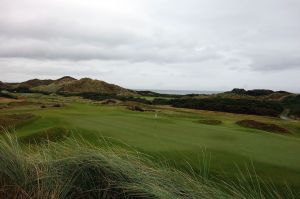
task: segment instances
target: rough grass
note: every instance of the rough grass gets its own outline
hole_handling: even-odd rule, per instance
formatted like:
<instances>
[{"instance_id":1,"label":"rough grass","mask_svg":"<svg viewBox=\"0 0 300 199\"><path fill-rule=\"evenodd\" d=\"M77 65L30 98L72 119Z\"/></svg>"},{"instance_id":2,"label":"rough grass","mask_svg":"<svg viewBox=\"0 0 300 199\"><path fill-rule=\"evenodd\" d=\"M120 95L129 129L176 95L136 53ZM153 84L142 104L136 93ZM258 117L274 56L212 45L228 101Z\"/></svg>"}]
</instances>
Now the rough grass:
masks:
<instances>
[{"instance_id":1,"label":"rough grass","mask_svg":"<svg viewBox=\"0 0 300 199\"><path fill-rule=\"evenodd\" d=\"M35 134L20 138L22 142L26 143L35 144L40 144L45 143L49 141L55 142L56 141L61 141L65 139L69 136L70 136L70 132L68 129L61 127L54 127L35 133Z\"/></svg>"},{"instance_id":2,"label":"rough grass","mask_svg":"<svg viewBox=\"0 0 300 199\"><path fill-rule=\"evenodd\" d=\"M286 134L291 133L288 130L276 124L272 124L260 122L253 120L240 120L242 121L237 121L236 123L241 126L244 127L257 129L273 133L277 133Z\"/></svg>"},{"instance_id":3,"label":"rough grass","mask_svg":"<svg viewBox=\"0 0 300 199\"><path fill-rule=\"evenodd\" d=\"M197 120L196 123L204 124L209 125L219 125L223 123L222 121L218 120L210 120L200 119L202 120Z\"/></svg>"},{"instance_id":4,"label":"rough grass","mask_svg":"<svg viewBox=\"0 0 300 199\"><path fill-rule=\"evenodd\" d=\"M81 140L69 139L63 142L57 143L48 142L48 145L36 146L22 146L13 136L8 135L0 137L0 198L31 198L35 199L44 198L101 198L105 199L128 198L141 198L145 199L150 198L174 199L179 198L202 198L206 199L217 198L265 199L266 198L292 198L294 197L287 187L285 194L279 194L276 189L269 184L264 183L256 176L249 173L253 180L250 182L245 180L245 174L241 174L235 181L226 181L218 179L210 179L205 171L200 176L192 171L188 174L170 168L166 165L162 166L152 162L143 154L125 151L114 147L104 141L96 147L88 144Z\"/></svg>"},{"instance_id":5,"label":"rough grass","mask_svg":"<svg viewBox=\"0 0 300 199\"><path fill-rule=\"evenodd\" d=\"M36 117L32 114L28 113L25 113L21 114L12 114L0 115L0 132L4 130L4 129L17 127L25 123L34 119Z\"/></svg>"}]
</instances>

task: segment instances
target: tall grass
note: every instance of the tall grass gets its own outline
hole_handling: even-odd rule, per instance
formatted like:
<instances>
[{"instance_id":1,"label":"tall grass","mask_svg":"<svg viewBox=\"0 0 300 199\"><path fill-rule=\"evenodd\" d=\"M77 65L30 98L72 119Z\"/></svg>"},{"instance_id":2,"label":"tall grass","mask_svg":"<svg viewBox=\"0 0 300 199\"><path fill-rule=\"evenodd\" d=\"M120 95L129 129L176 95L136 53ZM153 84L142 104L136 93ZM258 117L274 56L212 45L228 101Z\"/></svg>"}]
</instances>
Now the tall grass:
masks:
<instances>
[{"instance_id":1,"label":"tall grass","mask_svg":"<svg viewBox=\"0 0 300 199\"><path fill-rule=\"evenodd\" d=\"M280 194L273 186L265 183L255 175L251 174L252 181L249 182L248 177L241 171L236 180L229 181L218 179L212 179L208 177L208 164L204 162L204 170L199 174L192 171L188 173L179 171L150 161L145 155L135 152L130 152L121 148L113 147L102 141L100 146L91 145L84 141L73 138L69 138L63 141L55 143L51 142L41 145L25 145L20 143L16 137L8 134L0 137L0 198L33 198L40 199L49 198L53 199L66 198L102 198L106 199L125 198L135 199L136 198L161 198L165 199L188 198L205 198L203 199L218 198L264 199L271 198L293 198L293 194L289 191Z\"/></svg>"}]
</instances>

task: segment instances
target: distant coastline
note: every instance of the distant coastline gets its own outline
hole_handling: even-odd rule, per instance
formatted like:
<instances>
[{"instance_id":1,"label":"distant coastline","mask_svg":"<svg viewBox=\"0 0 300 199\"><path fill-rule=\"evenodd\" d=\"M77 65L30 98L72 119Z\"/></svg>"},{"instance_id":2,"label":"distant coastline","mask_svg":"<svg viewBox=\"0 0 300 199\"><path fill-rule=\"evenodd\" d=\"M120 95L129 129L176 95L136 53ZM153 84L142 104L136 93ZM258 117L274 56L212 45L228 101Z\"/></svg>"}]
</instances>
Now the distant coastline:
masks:
<instances>
[{"instance_id":1,"label":"distant coastline","mask_svg":"<svg viewBox=\"0 0 300 199\"><path fill-rule=\"evenodd\" d=\"M155 92L161 94L173 94L178 95L195 94L215 94L225 92L223 91L205 91L189 90L168 90L152 89L136 89L134 90L141 91L147 90L150 91Z\"/></svg>"}]
</instances>

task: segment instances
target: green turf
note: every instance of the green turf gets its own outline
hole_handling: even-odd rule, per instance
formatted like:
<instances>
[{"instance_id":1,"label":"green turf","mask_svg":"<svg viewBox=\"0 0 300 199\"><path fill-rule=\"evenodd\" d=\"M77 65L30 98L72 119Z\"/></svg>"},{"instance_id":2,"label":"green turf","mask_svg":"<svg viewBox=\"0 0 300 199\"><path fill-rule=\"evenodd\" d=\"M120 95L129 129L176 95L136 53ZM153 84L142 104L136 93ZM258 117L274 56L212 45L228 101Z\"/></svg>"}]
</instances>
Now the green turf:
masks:
<instances>
[{"instance_id":1,"label":"green turf","mask_svg":"<svg viewBox=\"0 0 300 199\"><path fill-rule=\"evenodd\" d=\"M242 168L245 163L252 162L258 174L265 178L271 178L275 184L283 184L286 182L293 186L300 187L300 121L285 121L274 118L203 111L194 111L183 109L175 109L169 108L159 109L158 117L156 118L154 112L137 112L128 110L126 107L118 106L112 106L96 105L86 102L74 102L60 108L52 108L41 109L39 105L18 106L8 109L1 110L1 114L18 113L30 112L40 117L39 118L19 128L16 132L18 136L27 136L55 127L61 127L73 130L75 136L81 136L88 140L92 141L102 136L111 137L113 143L123 143L137 150L151 155L153 159L167 160L167 163L178 168L185 168L189 164L196 171L201 168L201 164L203 152L207 155L211 156L211 161L210 165L212 173L217 173L224 172L230 177L235 175L237 165ZM290 135L285 135L275 134L253 129L249 129L236 125L235 122L244 119L252 119L265 122L275 123L288 129L293 133ZM200 119L215 119L224 122L220 125L207 125L194 122Z\"/></svg>"}]
</instances>

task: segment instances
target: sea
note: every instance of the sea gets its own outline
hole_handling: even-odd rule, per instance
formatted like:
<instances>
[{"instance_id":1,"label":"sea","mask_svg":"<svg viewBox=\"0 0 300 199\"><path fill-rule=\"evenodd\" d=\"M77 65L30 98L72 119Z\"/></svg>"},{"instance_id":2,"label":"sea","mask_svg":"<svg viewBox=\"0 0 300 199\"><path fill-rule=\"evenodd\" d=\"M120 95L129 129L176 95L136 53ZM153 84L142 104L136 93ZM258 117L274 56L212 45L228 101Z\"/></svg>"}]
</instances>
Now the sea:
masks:
<instances>
[{"instance_id":1,"label":"sea","mask_svg":"<svg viewBox=\"0 0 300 199\"><path fill-rule=\"evenodd\" d=\"M145 90L154 92L162 94L170 94L179 95L196 94L215 94L220 93L225 91L206 91L190 90L165 90L149 89L135 89L141 91L145 91Z\"/></svg>"}]
</instances>

